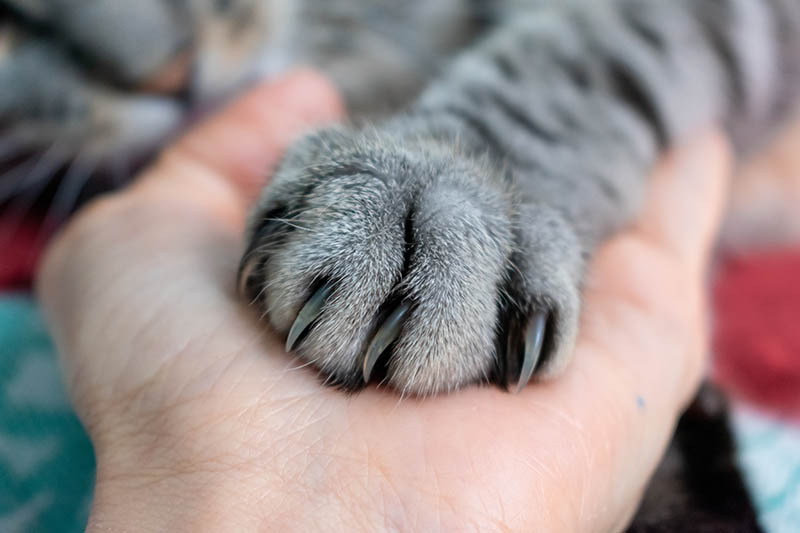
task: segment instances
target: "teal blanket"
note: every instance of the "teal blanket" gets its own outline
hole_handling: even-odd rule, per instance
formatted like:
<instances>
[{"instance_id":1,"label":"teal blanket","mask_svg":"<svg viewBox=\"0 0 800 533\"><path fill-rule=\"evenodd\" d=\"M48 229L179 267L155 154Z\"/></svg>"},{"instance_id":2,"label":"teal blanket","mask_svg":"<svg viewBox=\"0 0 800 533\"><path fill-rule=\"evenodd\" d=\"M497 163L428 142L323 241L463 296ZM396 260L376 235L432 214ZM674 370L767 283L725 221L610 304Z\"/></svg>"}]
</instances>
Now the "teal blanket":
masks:
<instances>
[{"instance_id":1,"label":"teal blanket","mask_svg":"<svg viewBox=\"0 0 800 533\"><path fill-rule=\"evenodd\" d=\"M22 296L0 297L0 532L79 532L85 529L92 492L95 462L92 446L79 421L71 409L62 385L53 347L36 308L30 299Z\"/></svg>"}]
</instances>

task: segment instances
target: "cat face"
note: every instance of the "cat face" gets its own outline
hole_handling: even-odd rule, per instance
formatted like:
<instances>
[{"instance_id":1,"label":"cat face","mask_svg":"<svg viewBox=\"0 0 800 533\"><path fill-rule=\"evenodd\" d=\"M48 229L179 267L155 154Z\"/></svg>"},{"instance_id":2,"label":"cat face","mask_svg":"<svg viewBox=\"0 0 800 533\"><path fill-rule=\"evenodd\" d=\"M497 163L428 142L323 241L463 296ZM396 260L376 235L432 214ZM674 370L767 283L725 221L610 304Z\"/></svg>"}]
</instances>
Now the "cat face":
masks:
<instances>
[{"instance_id":1,"label":"cat face","mask_svg":"<svg viewBox=\"0 0 800 533\"><path fill-rule=\"evenodd\" d=\"M177 129L191 112L218 99L254 77L268 75L283 67L288 50L284 43L291 16L290 2L281 0L137 0L133 2L114 0L0 0L0 124L2 141L33 151L43 151L64 159L79 158L106 160L120 154L131 155L152 149L162 139Z\"/></svg>"},{"instance_id":2,"label":"cat face","mask_svg":"<svg viewBox=\"0 0 800 533\"><path fill-rule=\"evenodd\" d=\"M125 182L175 133L248 83L277 74L291 64L306 64L318 69L338 86L352 114L381 114L406 104L452 53L462 48L484 27L486 18L470 9L474 0L213 0L0 0L0 212L23 195L43 209L51 196L73 198L62 202L61 214L66 216L81 200Z\"/></svg>"}]
</instances>

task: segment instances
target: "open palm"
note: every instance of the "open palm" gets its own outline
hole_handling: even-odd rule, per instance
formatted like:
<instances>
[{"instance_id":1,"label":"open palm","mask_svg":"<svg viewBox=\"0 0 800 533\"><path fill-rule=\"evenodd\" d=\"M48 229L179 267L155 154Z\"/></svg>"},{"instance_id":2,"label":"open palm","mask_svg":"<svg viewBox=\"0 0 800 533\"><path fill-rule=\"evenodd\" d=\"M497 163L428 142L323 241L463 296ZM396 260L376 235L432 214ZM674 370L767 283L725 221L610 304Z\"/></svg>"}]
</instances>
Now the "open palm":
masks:
<instances>
[{"instance_id":1,"label":"open palm","mask_svg":"<svg viewBox=\"0 0 800 533\"><path fill-rule=\"evenodd\" d=\"M532 385L516 396L486 386L426 400L398 397L390 391L372 388L352 396L321 386L313 371L284 354L281 343L235 295L235 277L246 207L260 183L261 174L303 125L336 117L341 107L329 86L311 73L301 72L252 92L175 145L129 190L94 203L77 218L50 249L38 286L59 347L71 397L95 444L98 462L97 491L89 529L137 524L144 530L429 530L606 531L624 527L684 405L700 381L706 338L702 282L705 261L722 202L727 155L723 141L710 134L669 158L656 172L642 222L603 247L591 267L577 352L568 372L555 382Z\"/></svg>"}]
</instances>

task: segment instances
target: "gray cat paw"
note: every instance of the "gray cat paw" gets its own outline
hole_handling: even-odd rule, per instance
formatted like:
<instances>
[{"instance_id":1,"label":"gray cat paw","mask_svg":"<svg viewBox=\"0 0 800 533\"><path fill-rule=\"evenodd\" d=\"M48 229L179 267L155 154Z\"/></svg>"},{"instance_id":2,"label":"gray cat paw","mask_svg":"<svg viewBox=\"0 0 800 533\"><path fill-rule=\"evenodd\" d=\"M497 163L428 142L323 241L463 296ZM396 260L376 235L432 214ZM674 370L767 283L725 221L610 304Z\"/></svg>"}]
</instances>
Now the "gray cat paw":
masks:
<instances>
[{"instance_id":1,"label":"gray cat paw","mask_svg":"<svg viewBox=\"0 0 800 533\"><path fill-rule=\"evenodd\" d=\"M347 134L331 131L304 140L288 155L250 218L248 244L239 272L241 291L262 310L274 329L287 337L287 348L315 366L329 383L353 391L372 381L382 381L405 394L426 395L449 391L472 383L492 382L515 389L523 387L533 376L544 378L557 374L571 355L577 328L582 262L579 243L565 220L550 207L521 201L512 179L489 164L456 153L450 148L381 139L379 134Z\"/></svg>"}]
</instances>

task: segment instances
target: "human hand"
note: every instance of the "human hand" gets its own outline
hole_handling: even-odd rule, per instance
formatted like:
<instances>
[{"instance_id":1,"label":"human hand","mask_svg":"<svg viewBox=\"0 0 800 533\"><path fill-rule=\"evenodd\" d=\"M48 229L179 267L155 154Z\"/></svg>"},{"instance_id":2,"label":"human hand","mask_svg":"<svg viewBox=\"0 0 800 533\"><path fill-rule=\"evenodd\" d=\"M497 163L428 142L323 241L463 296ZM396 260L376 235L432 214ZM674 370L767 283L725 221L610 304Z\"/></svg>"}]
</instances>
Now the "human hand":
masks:
<instances>
[{"instance_id":1,"label":"human hand","mask_svg":"<svg viewBox=\"0 0 800 533\"><path fill-rule=\"evenodd\" d=\"M664 448L679 413L700 383L706 349L704 270L723 202L728 156L724 141L711 133L675 153L655 172L642 221L602 247L591 266L577 351L568 372L555 382L535 384L516 396L491 388L471 388L443 398L400 400L388 391L370 388L352 397L321 386L313 371L288 358L277 340L235 294L235 277L246 207L261 184L260 177L303 124L337 117L342 110L334 92L312 73L299 73L256 90L173 146L130 189L96 202L76 218L50 248L39 277L39 293L59 349L70 395L95 445L98 466L95 500L88 529L187 530L442 530L607 531L623 528Z\"/></svg>"}]
</instances>

